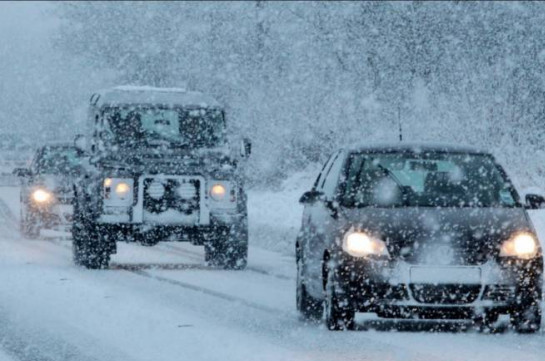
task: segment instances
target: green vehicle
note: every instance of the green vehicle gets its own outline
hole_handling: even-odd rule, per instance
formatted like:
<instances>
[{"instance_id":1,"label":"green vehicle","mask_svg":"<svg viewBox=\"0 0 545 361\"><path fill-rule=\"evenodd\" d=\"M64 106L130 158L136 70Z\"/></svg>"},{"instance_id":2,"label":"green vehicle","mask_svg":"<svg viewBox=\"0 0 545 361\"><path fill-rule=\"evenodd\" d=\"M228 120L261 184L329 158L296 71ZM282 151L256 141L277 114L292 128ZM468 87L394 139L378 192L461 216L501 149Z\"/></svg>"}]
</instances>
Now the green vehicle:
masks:
<instances>
[{"instance_id":1,"label":"green vehicle","mask_svg":"<svg viewBox=\"0 0 545 361\"><path fill-rule=\"evenodd\" d=\"M75 189L73 240L74 263L90 268L107 268L111 254L116 252L116 241L136 242L146 245L154 245L161 241L186 241L205 247L205 257L208 264L229 269L241 269L246 266L248 245L247 199L241 169L251 150L251 143L242 139L238 147L233 147L227 136L227 126L224 108L210 96L185 90L144 87L117 87L92 95L90 102L86 134L76 138L76 146L88 156L90 165L78 179Z\"/></svg>"}]
</instances>

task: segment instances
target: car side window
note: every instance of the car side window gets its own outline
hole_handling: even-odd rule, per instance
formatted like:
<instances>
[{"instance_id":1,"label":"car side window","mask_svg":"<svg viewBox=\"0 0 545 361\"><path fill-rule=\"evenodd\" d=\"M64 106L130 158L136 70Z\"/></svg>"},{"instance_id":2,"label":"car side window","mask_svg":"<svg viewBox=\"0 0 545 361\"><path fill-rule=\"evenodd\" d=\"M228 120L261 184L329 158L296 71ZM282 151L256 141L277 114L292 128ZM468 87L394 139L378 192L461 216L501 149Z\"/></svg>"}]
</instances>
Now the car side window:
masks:
<instances>
[{"instance_id":1,"label":"car side window","mask_svg":"<svg viewBox=\"0 0 545 361\"><path fill-rule=\"evenodd\" d=\"M332 163L329 170L327 175L324 180L323 189L324 195L325 193L326 198L331 198L334 196L337 186L339 182L339 178L344 162L345 157L339 152Z\"/></svg>"},{"instance_id":2,"label":"car side window","mask_svg":"<svg viewBox=\"0 0 545 361\"><path fill-rule=\"evenodd\" d=\"M338 157L339 156L339 152L336 153L332 155L331 160L327 167L323 176L321 180L321 185L320 187L323 191L324 186L332 167L335 161Z\"/></svg>"},{"instance_id":3,"label":"car side window","mask_svg":"<svg viewBox=\"0 0 545 361\"><path fill-rule=\"evenodd\" d=\"M313 190L317 190L320 191L321 189L320 183L321 184L322 183L321 181L325 175L325 169L327 168L331 161L334 155L333 153L324 164L313 186Z\"/></svg>"}]
</instances>

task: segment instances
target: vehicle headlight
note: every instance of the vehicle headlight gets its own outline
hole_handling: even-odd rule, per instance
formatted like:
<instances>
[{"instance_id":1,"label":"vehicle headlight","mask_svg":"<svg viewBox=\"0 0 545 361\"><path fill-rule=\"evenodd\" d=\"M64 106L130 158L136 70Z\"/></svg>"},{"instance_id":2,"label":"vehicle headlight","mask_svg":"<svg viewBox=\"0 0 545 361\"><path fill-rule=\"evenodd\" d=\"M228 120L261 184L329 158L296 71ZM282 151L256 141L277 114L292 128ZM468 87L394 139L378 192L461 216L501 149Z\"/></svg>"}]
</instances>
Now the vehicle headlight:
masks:
<instances>
[{"instance_id":1,"label":"vehicle headlight","mask_svg":"<svg viewBox=\"0 0 545 361\"><path fill-rule=\"evenodd\" d=\"M38 203L42 204L50 201L53 197L52 193L46 190L42 189L36 189L32 194L32 199L37 203Z\"/></svg>"},{"instance_id":2,"label":"vehicle headlight","mask_svg":"<svg viewBox=\"0 0 545 361\"><path fill-rule=\"evenodd\" d=\"M501 257L515 257L524 259L528 259L532 258L536 256L538 252L538 242L534 234L527 232L522 232L516 234L506 241L501 245L500 254Z\"/></svg>"},{"instance_id":3,"label":"vehicle headlight","mask_svg":"<svg viewBox=\"0 0 545 361\"><path fill-rule=\"evenodd\" d=\"M133 198L133 185L134 181L129 178L105 178L103 182L103 194L105 201L105 205L110 206L127 206L132 202Z\"/></svg>"},{"instance_id":4,"label":"vehicle headlight","mask_svg":"<svg viewBox=\"0 0 545 361\"><path fill-rule=\"evenodd\" d=\"M351 231L344 236L342 246L344 251L351 255L355 257L380 256L388 256L389 254L387 250L386 245L383 241L377 238L371 236L363 232L359 232Z\"/></svg>"},{"instance_id":5,"label":"vehicle headlight","mask_svg":"<svg viewBox=\"0 0 545 361\"><path fill-rule=\"evenodd\" d=\"M216 201L221 201L225 198L227 191L225 186L221 184L218 183L213 185L210 189L210 197Z\"/></svg>"},{"instance_id":6,"label":"vehicle headlight","mask_svg":"<svg viewBox=\"0 0 545 361\"><path fill-rule=\"evenodd\" d=\"M131 186L128 183L124 182L119 182L115 187L115 192L118 197L123 200L126 199L131 190Z\"/></svg>"}]
</instances>

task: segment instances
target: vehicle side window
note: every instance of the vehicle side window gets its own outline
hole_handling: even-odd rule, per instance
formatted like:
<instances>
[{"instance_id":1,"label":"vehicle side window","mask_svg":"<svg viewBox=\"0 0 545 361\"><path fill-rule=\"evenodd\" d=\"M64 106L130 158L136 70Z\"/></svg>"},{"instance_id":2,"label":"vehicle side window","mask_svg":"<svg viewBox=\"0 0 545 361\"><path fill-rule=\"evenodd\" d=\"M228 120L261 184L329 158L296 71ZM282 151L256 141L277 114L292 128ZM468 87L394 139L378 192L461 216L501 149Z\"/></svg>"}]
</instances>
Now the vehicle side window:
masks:
<instances>
[{"instance_id":1,"label":"vehicle side window","mask_svg":"<svg viewBox=\"0 0 545 361\"><path fill-rule=\"evenodd\" d=\"M331 198L334 196L337 186L339 182L339 178L345 158L342 153L338 153L334 160L324 181L323 187L323 191L326 197L327 198Z\"/></svg>"},{"instance_id":2,"label":"vehicle side window","mask_svg":"<svg viewBox=\"0 0 545 361\"><path fill-rule=\"evenodd\" d=\"M328 166L332 159L334 155L331 155L325 163L320 172L315 182L314 181L313 189L316 190L321 190L321 185L319 188L320 182L325 176L325 170Z\"/></svg>"},{"instance_id":3,"label":"vehicle side window","mask_svg":"<svg viewBox=\"0 0 545 361\"><path fill-rule=\"evenodd\" d=\"M38 166L42 151L40 150L36 152L30 165L30 169L33 174L38 174Z\"/></svg>"},{"instance_id":4,"label":"vehicle side window","mask_svg":"<svg viewBox=\"0 0 545 361\"><path fill-rule=\"evenodd\" d=\"M326 169L321 180L321 184L320 189L322 189L323 191L324 186L332 167L336 159L338 158L339 154L340 153L334 153L332 157L330 162L326 168Z\"/></svg>"}]
</instances>

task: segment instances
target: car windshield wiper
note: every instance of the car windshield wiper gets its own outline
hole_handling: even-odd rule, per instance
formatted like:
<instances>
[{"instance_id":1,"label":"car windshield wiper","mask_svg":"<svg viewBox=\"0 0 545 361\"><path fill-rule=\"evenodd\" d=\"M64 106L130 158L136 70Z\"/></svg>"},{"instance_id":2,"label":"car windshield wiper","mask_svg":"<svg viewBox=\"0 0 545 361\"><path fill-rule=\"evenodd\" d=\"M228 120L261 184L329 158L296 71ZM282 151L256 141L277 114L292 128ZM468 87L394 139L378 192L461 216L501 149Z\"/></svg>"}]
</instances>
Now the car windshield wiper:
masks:
<instances>
[{"instance_id":1,"label":"car windshield wiper","mask_svg":"<svg viewBox=\"0 0 545 361\"><path fill-rule=\"evenodd\" d=\"M411 187L405 187L393 172L380 164L377 164L377 167L384 172L385 176L386 175L394 181L402 194L402 203L404 206L408 204L408 197L409 193L407 189Z\"/></svg>"}]
</instances>

